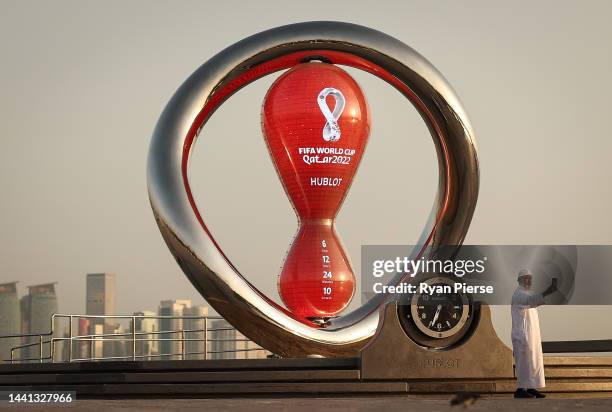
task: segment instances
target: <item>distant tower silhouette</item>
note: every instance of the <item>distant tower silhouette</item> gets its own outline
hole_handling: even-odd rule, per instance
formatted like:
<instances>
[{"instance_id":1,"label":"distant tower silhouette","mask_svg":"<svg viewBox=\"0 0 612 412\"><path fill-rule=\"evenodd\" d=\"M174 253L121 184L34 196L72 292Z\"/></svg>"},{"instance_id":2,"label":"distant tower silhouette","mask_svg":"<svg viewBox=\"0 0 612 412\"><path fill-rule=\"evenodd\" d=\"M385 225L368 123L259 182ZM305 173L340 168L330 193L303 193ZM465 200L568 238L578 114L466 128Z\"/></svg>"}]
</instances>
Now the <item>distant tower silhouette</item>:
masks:
<instances>
[{"instance_id":1,"label":"distant tower silhouette","mask_svg":"<svg viewBox=\"0 0 612 412\"><path fill-rule=\"evenodd\" d=\"M16 284L19 282L9 282L11 283L0 284L0 335L20 334L21 330L20 321L21 323L21 313L19 301L17 295L17 289ZM4 339L0 340L0 363L10 358L10 348L20 345L17 337L13 339Z\"/></svg>"},{"instance_id":2,"label":"distant tower silhouette","mask_svg":"<svg viewBox=\"0 0 612 412\"><path fill-rule=\"evenodd\" d=\"M114 273L92 273L87 274L86 295L86 315L115 315L115 301L116 293L115 289L116 281L116 277ZM90 318L90 334L104 334L113 333L117 326L111 321L106 321L103 319ZM93 348L92 357L103 357L113 356L114 352L114 347L113 342L96 342Z\"/></svg>"}]
</instances>

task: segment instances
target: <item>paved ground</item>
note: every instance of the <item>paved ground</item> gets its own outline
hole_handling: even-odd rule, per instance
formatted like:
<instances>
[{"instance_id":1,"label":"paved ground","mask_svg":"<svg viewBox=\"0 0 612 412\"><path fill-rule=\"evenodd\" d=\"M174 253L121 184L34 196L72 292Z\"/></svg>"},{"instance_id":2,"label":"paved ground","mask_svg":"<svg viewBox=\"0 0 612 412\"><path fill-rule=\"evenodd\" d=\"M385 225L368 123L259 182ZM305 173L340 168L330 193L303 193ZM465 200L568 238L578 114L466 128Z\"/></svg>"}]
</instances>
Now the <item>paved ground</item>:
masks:
<instances>
[{"instance_id":1,"label":"paved ground","mask_svg":"<svg viewBox=\"0 0 612 412\"><path fill-rule=\"evenodd\" d=\"M23 406L19 409L90 411L102 411L106 412L134 410L141 411L169 411L173 410L188 411L261 411L265 412L282 411L301 412L299 411L314 412L374 411L379 412L401 411L418 412L451 411L465 411L464 407L451 407L448 399L426 399L410 397L397 397L367 398L350 397L346 398L324 398L224 399L171 399L139 400L80 400L69 406L51 406L47 405ZM534 400L517 400L504 398L502 399L481 399L466 410L470 411L503 412L509 411L534 412L553 411L560 412L593 411L612 412L612 398L604 399L556 399ZM17 409L4 403L0 406L0 410Z\"/></svg>"}]
</instances>

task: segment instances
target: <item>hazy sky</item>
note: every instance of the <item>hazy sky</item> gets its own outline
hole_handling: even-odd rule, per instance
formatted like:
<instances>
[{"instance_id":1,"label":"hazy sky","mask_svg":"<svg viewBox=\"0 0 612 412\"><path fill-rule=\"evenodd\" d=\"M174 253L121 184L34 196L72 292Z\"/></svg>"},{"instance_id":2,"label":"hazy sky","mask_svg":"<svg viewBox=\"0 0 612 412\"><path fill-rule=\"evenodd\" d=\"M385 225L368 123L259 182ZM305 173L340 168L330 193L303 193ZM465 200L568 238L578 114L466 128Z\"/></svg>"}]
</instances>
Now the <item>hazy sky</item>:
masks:
<instances>
[{"instance_id":1,"label":"hazy sky","mask_svg":"<svg viewBox=\"0 0 612 412\"><path fill-rule=\"evenodd\" d=\"M605 1L573 2L479 2L345 1L191 1L37 2L0 0L0 140L0 282L18 280L23 294L27 285L57 280L61 312L83 313L86 272L117 272L117 311L123 313L156 308L160 299L185 298L202 301L175 263L162 240L151 213L146 190L145 166L150 136L159 115L172 93L198 66L225 47L253 33L288 23L312 20L345 20L381 30L414 47L441 71L459 94L473 123L480 150L481 188L478 205L466 242L474 244L612 244L611 134L609 124L612 89L611 4ZM259 115L264 93L276 76L271 76L240 91L214 115L197 142L190 175L198 203L216 238L236 265L256 286L277 299L276 277L296 227L296 219L270 162L260 130ZM358 270L360 244L414 243L430 211L437 179L435 152L425 125L410 104L386 83L361 72L351 71L364 89L372 110L372 135L358 175L338 219L338 230ZM540 310L544 339L612 337L611 308L548 308ZM498 329L506 338L509 309L501 308L495 312Z\"/></svg>"}]
</instances>

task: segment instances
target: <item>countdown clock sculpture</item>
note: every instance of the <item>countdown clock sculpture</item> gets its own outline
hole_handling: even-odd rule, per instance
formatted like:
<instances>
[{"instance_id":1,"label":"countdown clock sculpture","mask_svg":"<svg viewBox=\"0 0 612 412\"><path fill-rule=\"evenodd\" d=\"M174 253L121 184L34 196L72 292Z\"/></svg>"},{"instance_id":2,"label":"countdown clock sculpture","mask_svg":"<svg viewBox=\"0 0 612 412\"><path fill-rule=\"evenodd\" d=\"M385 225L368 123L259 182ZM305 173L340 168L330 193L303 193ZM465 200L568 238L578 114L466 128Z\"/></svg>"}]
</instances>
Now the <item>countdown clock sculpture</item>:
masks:
<instances>
[{"instance_id":1,"label":"countdown clock sculpture","mask_svg":"<svg viewBox=\"0 0 612 412\"><path fill-rule=\"evenodd\" d=\"M348 187L343 187L330 197L331 208L324 213L308 216L309 208L290 187L296 176L284 169L280 163L294 158L275 157L274 153L289 141L277 138L273 124L282 118L277 110L265 111L275 105L272 88L263 110L264 132L279 175L301 219L303 233L315 233L313 239L320 240L322 233L339 258L339 270L344 273L345 297L328 305L314 304L290 290L291 282L309 277L308 272L292 269L291 257L296 258L306 249L298 245L306 240L296 239L283 269L289 287L280 291L289 310L278 305L258 290L234 266L209 231L192 195L187 174L190 154L196 137L205 138L205 124L217 108L240 88L270 73L293 68L293 74L310 61L319 61L349 84L351 79L343 77L338 66L349 66L363 70L384 80L403 94L417 109L429 128L438 155L439 177L438 192L429 221L425 225L418 246L413 252L413 258L445 259L445 253L456 251L465 236L475 208L479 183L478 162L473 130L465 112L453 90L439 72L424 58L411 48L386 34L358 25L336 22L307 22L280 27L259 33L228 47L197 69L178 89L165 108L153 133L147 168L149 196L156 221L169 248L187 277L215 310L245 335L265 348L283 356L355 356L375 334L379 319L379 309L388 302L387 296L377 296L349 314L335 317L353 291L353 275L350 267L342 262L342 249L333 230L332 220ZM350 99L336 87L321 88L317 85L314 110L318 110L319 118L316 129L320 127L321 139L331 145L347 140L355 151L349 167L334 171L342 175L309 177L323 179L351 178L355 171L367 136L364 128L351 132L342 123L343 105L360 101L358 88L348 88L354 95ZM369 118L364 108L356 119L366 124ZM404 276L399 273L390 283L398 284ZM454 244L455 248L439 247ZM282 82L276 92L282 92Z\"/></svg>"},{"instance_id":2,"label":"countdown clock sculpture","mask_svg":"<svg viewBox=\"0 0 612 412\"><path fill-rule=\"evenodd\" d=\"M285 261L279 280L279 293L287 308L300 319L323 325L349 304L355 290L355 277L334 225L334 220L349 189L365 149L369 133L369 115L366 100L358 84L347 72L332 64L311 61L297 65L278 78L267 93L262 112L262 126L274 165L298 216L300 227Z\"/></svg>"}]
</instances>

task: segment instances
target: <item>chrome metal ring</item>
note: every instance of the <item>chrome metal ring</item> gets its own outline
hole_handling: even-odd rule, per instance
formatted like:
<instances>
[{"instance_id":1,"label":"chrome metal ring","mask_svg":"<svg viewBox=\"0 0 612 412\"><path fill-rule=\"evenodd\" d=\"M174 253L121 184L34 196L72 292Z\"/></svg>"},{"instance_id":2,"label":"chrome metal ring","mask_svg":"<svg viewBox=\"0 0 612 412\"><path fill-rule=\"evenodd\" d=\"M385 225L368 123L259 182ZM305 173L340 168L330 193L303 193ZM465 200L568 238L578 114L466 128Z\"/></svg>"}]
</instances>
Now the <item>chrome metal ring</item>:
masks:
<instances>
[{"instance_id":1,"label":"chrome metal ring","mask_svg":"<svg viewBox=\"0 0 612 412\"><path fill-rule=\"evenodd\" d=\"M424 58L411 48L386 34L358 25L336 22L307 22L278 27L249 37L223 50L195 71L177 90L162 113L154 131L150 147L147 175L150 201L159 228L168 246L182 269L197 289L213 308L246 336L270 351L285 356L317 355L335 357L355 355L375 333L379 319L379 309L390 298L377 296L353 312L330 321L325 328L312 327L301 322L258 290L235 268L207 229L192 197L187 176L188 158L196 136L217 107L237 90L255 79L310 59L317 59L357 67L379 76L402 92L417 108L430 130L438 154L439 176L438 194L430 218L423 231L420 244L427 247L414 252L431 258L439 257L441 245L460 245L464 239L476 205L479 183L478 162L473 130L465 112L453 90L440 73ZM391 283L400 283L402 276L397 275Z\"/></svg>"}]
</instances>

